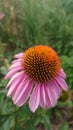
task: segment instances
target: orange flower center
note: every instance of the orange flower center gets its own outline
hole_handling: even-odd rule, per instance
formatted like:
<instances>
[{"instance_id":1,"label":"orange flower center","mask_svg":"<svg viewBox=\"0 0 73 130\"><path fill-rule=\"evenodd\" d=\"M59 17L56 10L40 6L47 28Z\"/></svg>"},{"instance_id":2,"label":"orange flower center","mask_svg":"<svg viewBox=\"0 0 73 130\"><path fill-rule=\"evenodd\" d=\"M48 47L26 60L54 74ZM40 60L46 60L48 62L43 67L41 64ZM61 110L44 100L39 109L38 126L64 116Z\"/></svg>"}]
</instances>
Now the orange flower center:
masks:
<instances>
[{"instance_id":1,"label":"orange flower center","mask_svg":"<svg viewBox=\"0 0 73 130\"><path fill-rule=\"evenodd\" d=\"M28 76L29 77L35 80L36 81L45 82L51 80L55 78L55 76L57 76L60 69L60 61L58 56L55 51L51 48L47 46L41 45L36 46L32 47L25 51L25 52L22 59L22 64L24 68L26 73Z\"/></svg>"}]
</instances>

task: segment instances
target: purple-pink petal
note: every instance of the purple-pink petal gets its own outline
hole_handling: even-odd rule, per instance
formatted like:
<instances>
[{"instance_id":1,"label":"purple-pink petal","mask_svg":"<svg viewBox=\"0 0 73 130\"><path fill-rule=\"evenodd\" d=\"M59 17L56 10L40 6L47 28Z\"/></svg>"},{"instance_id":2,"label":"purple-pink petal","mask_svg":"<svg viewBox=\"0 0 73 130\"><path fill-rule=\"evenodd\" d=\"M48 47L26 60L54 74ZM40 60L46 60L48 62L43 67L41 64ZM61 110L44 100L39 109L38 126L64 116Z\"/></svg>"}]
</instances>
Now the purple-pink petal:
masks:
<instances>
[{"instance_id":1,"label":"purple-pink petal","mask_svg":"<svg viewBox=\"0 0 73 130\"><path fill-rule=\"evenodd\" d=\"M50 108L52 107L49 97L48 92L45 86L46 99L46 105L49 109Z\"/></svg>"},{"instance_id":2,"label":"purple-pink petal","mask_svg":"<svg viewBox=\"0 0 73 130\"><path fill-rule=\"evenodd\" d=\"M10 87L8 92L7 95L7 96L14 95L14 94L17 90L18 86L22 83L20 82L23 82L24 76L21 76L18 81L16 78L15 82L12 83L11 87Z\"/></svg>"},{"instance_id":3,"label":"purple-pink petal","mask_svg":"<svg viewBox=\"0 0 73 130\"><path fill-rule=\"evenodd\" d=\"M16 67L18 68L12 69L10 70L5 77L5 79L7 79L11 77L12 76L22 68L20 67Z\"/></svg>"},{"instance_id":4,"label":"purple-pink petal","mask_svg":"<svg viewBox=\"0 0 73 130\"><path fill-rule=\"evenodd\" d=\"M12 64L10 68L9 69L9 70L16 67L22 67L23 68L21 64L21 62L17 62L13 64Z\"/></svg>"},{"instance_id":5,"label":"purple-pink petal","mask_svg":"<svg viewBox=\"0 0 73 130\"><path fill-rule=\"evenodd\" d=\"M62 68L61 69L58 75L63 78L66 78L66 74L64 72Z\"/></svg>"},{"instance_id":6,"label":"purple-pink petal","mask_svg":"<svg viewBox=\"0 0 73 130\"><path fill-rule=\"evenodd\" d=\"M16 105L17 99L19 99L19 95L21 94L26 83L28 84L27 80L28 82L27 75L26 77L21 83L18 87L16 92L13 97L13 101Z\"/></svg>"},{"instance_id":7,"label":"purple-pink petal","mask_svg":"<svg viewBox=\"0 0 73 130\"><path fill-rule=\"evenodd\" d=\"M25 76L24 71L20 71L22 72L18 72L12 76L11 80L9 81L6 87L6 89L9 88L12 83L17 79L18 81L19 77L21 77L23 74L25 78Z\"/></svg>"},{"instance_id":8,"label":"purple-pink petal","mask_svg":"<svg viewBox=\"0 0 73 130\"><path fill-rule=\"evenodd\" d=\"M33 81L31 81L23 87L26 88L22 90L24 91L20 94L20 97L17 97L20 99L17 99L16 103L19 107L23 105L24 103L25 105L25 103L29 97L32 90L33 85Z\"/></svg>"},{"instance_id":9,"label":"purple-pink petal","mask_svg":"<svg viewBox=\"0 0 73 130\"><path fill-rule=\"evenodd\" d=\"M13 57L18 58L22 58L24 53L20 53L18 54L17 54Z\"/></svg>"},{"instance_id":10,"label":"purple-pink petal","mask_svg":"<svg viewBox=\"0 0 73 130\"><path fill-rule=\"evenodd\" d=\"M36 112L34 111L38 108L40 101L40 83L36 83L36 84L32 93L30 97L29 104L30 109L32 112Z\"/></svg>"},{"instance_id":11,"label":"purple-pink petal","mask_svg":"<svg viewBox=\"0 0 73 130\"><path fill-rule=\"evenodd\" d=\"M61 76L57 76L55 79L60 86L61 88L62 86L62 90L63 88L66 92L68 89L68 87L64 79L62 78L59 77Z\"/></svg>"},{"instance_id":12,"label":"purple-pink petal","mask_svg":"<svg viewBox=\"0 0 73 130\"><path fill-rule=\"evenodd\" d=\"M41 83L40 91L41 89L40 94L40 105L42 108L46 108L46 93L45 89L46 85L43 83L42 85Z\"/></svg>"},{"instance_id":13,"label":"purple-pink petal","mask_svg":"<svg viewBox=\"0 0 73 130\"><path fill-rule=\"evenodd\" d=\"M53 83L51 83L55 92L57 93L57 94L58 99L61 94L62 90L62 89L56 81L57 80L50 81Z\"/></svg>"},{"instance_id":14,"label":"purple-pink petal","mask_svg":"<svg viewBox=\"0 0 73 130\"><path fill-rule=\"evenodd\" d=\"M49 99L51 106L54 107L56 105L57 101L55 94L53 91L52 87L49 82L48 84L47 82L47 84L46 88Z\"/></svg>"},{"instance_id":15,"label":"purple-pink petal","mask_svg":"<svg viewBox=\"0 0 73 130\"><path fill-rule=\"evenodd\" d=\"M15 63L21 63L22 59L21 58L19 59L14 60L10 63L14 64Z\"/></svg>"},{"instance_id":16,"label":"purple-pink petal","mask_svg":"<svg viewBox=\"0 0 73 130\"><path fill-rule=\"evenodd\" d=\"M30 81L27 79L25 80L24 80L23 84L19 87L18 87L17 91L14 96L13 99L14 103L16 104L19 100L26 89L29 84Z\"/></svg>"}]
</instances>

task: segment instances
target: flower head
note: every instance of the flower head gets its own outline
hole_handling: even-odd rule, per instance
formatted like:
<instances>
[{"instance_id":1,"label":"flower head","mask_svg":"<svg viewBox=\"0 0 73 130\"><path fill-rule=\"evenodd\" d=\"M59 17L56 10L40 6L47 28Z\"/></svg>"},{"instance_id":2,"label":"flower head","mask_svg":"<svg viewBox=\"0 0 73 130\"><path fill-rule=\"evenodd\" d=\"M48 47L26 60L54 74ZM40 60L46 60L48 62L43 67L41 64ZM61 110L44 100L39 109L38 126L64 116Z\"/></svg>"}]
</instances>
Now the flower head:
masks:
<instances>
[{"instance_id":1,"label":"flower head","mask_svg":"<svg viewBox=\"0 0 73 130\"><path fill-rule=\"evenodd\" d=\"M61 67L61 63L59 58L55 51L51 48L49 46L39 45L30 48L23 53L16 54L14 57L16 58L12 63L11 68L10 66L8 74L5 77L5 79L11 78L6 88L9 89L7 96L11 96L14 103L15 104L20 107L21 106L26 103L26 102L29 98L29 106L31 111L33 112L37 109L39 105L43 108L47 108L46 107L50 108L55 106L61 94L63 88L63 90L67 91L68 88L66 83L64 79L66 78L66 75Z\"/></svg>"}]
</instances>

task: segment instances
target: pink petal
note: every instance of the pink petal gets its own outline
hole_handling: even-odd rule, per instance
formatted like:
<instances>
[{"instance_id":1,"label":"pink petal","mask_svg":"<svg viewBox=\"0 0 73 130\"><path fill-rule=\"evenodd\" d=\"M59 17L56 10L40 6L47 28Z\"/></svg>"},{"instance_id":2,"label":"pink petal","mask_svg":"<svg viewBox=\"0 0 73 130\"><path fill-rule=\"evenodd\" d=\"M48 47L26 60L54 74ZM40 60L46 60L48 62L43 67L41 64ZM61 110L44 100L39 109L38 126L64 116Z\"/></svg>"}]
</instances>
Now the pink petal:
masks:
<instances>
[{"instance_id":1,"label":"pink petal","mask_svg":"<svg viewBox=\"0 0 73 130\"><path fill-rule=\"evenodd\" d=\"M13 59L12 64L17 63L21 63L22 59L21 57L20 59L14 60Z\"/></svg>"},{"instance_id":2,"label":"pink petal","mask_svg":"<svg viewBox=\"0 0 73 130\"><path fill-rule=\"evenodd\" d=\"M12 69L10 70L5 77L5 79L7 79L14 75L15 73L21 69L21 67L16 67L18 68Z\"/></svg>"},{"instance_id":3,"label":"pink petal","mask_svg":"<svg viewBox=\"0 0 73 130\"><path fill-rule=\"evenodd\" d=\"M19 85L20 87L20 85L23 81L24 77L22 76L18 79L20 80L15 80L15 83L14 81L8 92L7 96L9 96L15 93L18 87Z\"/></svg>"},{"instance_id":4,"label":"pink petal","mask_svg":"<svg viewBox=\"0 0 73 130\"><path fill-rule=\"evenodd\" d=\"M10 68L9 69L9 70L15 67L22 67L23 68L20 62L15 62L17 63L12 64Z\"/></svg>"},{"instance_id":5,"label":"pink petal","mask_svg":"<svg viewBox=\"0 0 73 130\"><path fill-rule=\"evenodd\" d=\"M0 20L1 20L6 16L4 14L0 14Z\"/></svg>"},{"instance_id":6,"label":"pink petal","mask_svg":"<svg viewBox=\"0 0 73 130\"><path fill-rule=\"evenodd\" d=\"M41 91L40 92L40 105L42 108L46 108L46 97L45 86L46 88L45 84L42 84L40 87Z\"/></svg>"},{"instance_id":7,"label":"pink petal","mask_svg":"<svg viewBox=\"0 0 73 130\"><path fill-rule=\"evenodd\" d=\"M66 74L64 73L63 69L61 69L58 75L63 78L66 78Z\"/></svg>"},{"instance_id":8,"label":"pink petal","mask_svg":"<svg viewBox=\"0 0 73 130\"><path fill-rule=\"evenodd\" d=\"M20 71L22 72L16 72L18 73L14 74L9 82L6 87L6 89L9 88L10 85L17 79L18 81L18 78L22 76L23 74L25 78L25 76L24 71Z\"/></svg>"},{"instance_id":9,"label":"pink petal","mask_svg":"<svg viewBox=\"0 0 73 130\"><path fill-rule=\"evenodd\" d=\"M28 87L30 80L26 79L21 87L19 88L18 89L16 93L13 98L14 103L16 104L20 99L24 92L24 90L25 92L27 87Z\"/></svg>"},{"instance_id":10,"label":"pink petal","mask_svg":"<svg viewBox=\"0 0 73 130\"><path fill-rule=\"evenodd\" d=\"M15 101L18 103L16 103L19 107L23 105L27 100L28 99L32 89L33 85L33 81L30 81L28 85L27 84L24 86L24 90L23 90L21 94L20 92L20 97L17 97L20 99L16 99L19 101ZM26 87L26 85L27 85L27 86Z\"/></svg>"},{"instance_id":11,"label":"pink petal","mask_svg":"<svg viewBox=\"0 0 73 130\"><path fill-rule=\"evenodd\" d=\"M23 70L23 67L21 66L16 66L18 67L13 67L12 69L13 71L18 70L18 71ZM11 70L11 69L10 68L10 70Z\"/></svg>"},{"instance_id":12,"label":"pink petal","mask_svg":"<svg viewBox=\"0 0 73 130\"><path fill-rule=\"evenodd\" d=\"M40 84L38 82L35 86L30 98L29 103L30 110L33 112L35 112L35 111L39 105L40 101Z\"/></svg>"},{"instance_id":13,"label":"pink petal","mask_svg":"<svg viewBox=\"0 0 73 130\"><path fill-rule=\"evenodd\" d=\"M54 90L57 95L58 99L61 94L62 90L62 89L59 85L54 79L52 82L52 86Z\"/></svg>"},{"instance_id":14,"label":"pink petal","mask_svg":"<svg viewBox=\"0 0 73 130\"><path fill-rule=\"evenodd\" d=\"M47 82L47 84L46 88L49 99L52 107L54 107L56 105L57 101L55 94L53 91L52 87L49 82L48 84Z\"/></svg>"},{"instance_id":15,"label":"pink petal","mask_svg":"<svg viewBox=\"0 0 73 130\"><path fill-rule=\"evenodd\" d=\"M46 96L46 105L49 109L50 108L52 107L48 94L46 87L48 86L45 86L45 90Z\"/></svg>"},{"instance_id":16,"label":"pink petal","mask_svg":"<svg viewBox=\"0 0 73 130\"><path fill-rule=\"evenodd\" d=\"M17 54L13 57L18 58L22 58L24 53L20 53L18 54Z\"/></svg>"},{"instance_id":17,"label":"pink petal","mask_svg":"<svg viewBox=\"0 0 73 130\"><path fill-rule=\"evenodd\" d=\"M24 78L23 82L18 86L17 90L14 96L13 96L13 101L16 104L17 101L19 100L20 97L19 95L22 94L22 92L25 87L24 88L25 84L28 84L29 83L29 80L28 79L25 80ZM26 77L27 78L27 77Z\"/></svg>"},{"instance_id":18,"label":"pink petal","mask_svg":"<svg viewBox=\"0 0 73 130\"><path fill-rule=\"evenodd\" d=\"M68 89L68 87L64 79L63 79L58 76L55 78L55 79L60 86L65 90L67 91Z\"/></svg>"}]
</instances>

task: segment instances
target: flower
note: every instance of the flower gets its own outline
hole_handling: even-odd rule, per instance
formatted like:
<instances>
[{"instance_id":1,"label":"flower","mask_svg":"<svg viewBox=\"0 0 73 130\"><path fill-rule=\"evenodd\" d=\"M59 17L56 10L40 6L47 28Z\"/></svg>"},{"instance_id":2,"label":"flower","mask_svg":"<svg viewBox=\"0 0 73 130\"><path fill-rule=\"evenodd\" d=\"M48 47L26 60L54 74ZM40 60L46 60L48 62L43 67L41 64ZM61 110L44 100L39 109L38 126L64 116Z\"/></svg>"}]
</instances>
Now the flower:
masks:
<instances>
[{"instance_id":1,"label":"flower","mask_svg":"<svg viewBox=\"0 0 73 130\"><path fill-rule=\"evenodd\" d=\"M4 14L0 13L0 20L1 20L6 16Z\"/></svg>"},{"instance_id":2,"label":"flower","mask_svg":"<svg viewBox=\"0 0 73 130\"><path fill-rule=\"evenodd\" d=\"M39 105L43 108L51 108L55 106L61 94L63 88L63 90L67 91L68 89L67 85L64 79L66 78L66 75L61 67L61 63L59 58L55 51L50 47L48 46L42 45L38 45L33 47L32 47L27 50L23 53L16 54L14 57L16 58L12 63L11 68L10 66L9 71L5 77L5 79L7 79L11 78L9 82L6 87L6 88L10 90L8 90L7 96L11 96L14 103L15 104L19 107L26 103L26 102L29 98L29 107L32 112L35 112Z\"/></svg>"}]
</instances>

